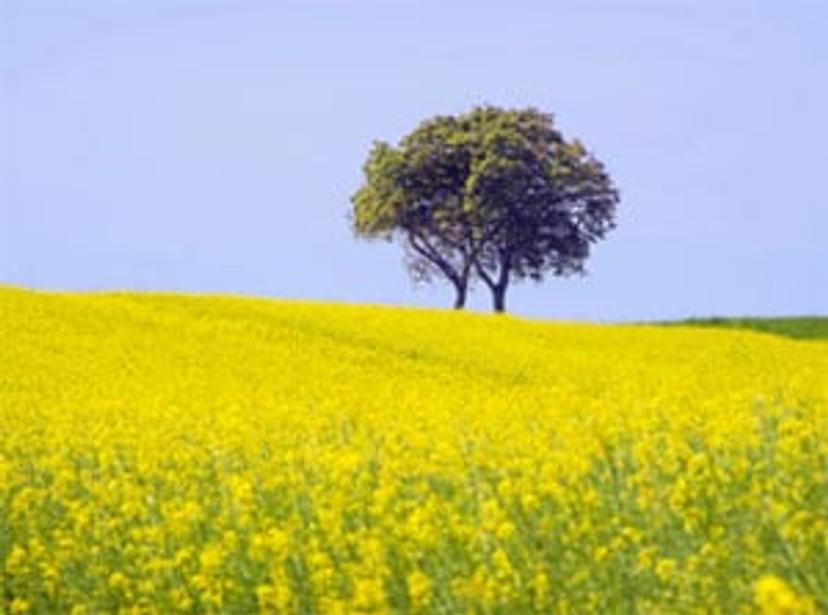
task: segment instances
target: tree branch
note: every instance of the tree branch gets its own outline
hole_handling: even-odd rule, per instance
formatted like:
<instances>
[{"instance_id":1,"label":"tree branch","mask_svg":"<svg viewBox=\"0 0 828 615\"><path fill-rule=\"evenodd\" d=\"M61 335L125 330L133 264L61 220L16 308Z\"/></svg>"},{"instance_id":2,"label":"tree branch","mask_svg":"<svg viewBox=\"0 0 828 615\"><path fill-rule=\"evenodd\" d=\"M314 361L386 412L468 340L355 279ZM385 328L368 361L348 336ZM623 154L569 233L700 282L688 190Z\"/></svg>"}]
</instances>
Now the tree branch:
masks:
<instances>
[{"instance_id":1,"label":"tree branch","mask_svg":"<svg viewBox=\"0 0 828 615\"><path fill-rule=\"evenodd\" d=\"M413 231L409 231L408 236L409 243L416 252L439 268L443 273L454 285L458 287L462 285L463 281L454 268L451 263L441 256L437 250L423 237Z\"/></svg>"}]
</instances>

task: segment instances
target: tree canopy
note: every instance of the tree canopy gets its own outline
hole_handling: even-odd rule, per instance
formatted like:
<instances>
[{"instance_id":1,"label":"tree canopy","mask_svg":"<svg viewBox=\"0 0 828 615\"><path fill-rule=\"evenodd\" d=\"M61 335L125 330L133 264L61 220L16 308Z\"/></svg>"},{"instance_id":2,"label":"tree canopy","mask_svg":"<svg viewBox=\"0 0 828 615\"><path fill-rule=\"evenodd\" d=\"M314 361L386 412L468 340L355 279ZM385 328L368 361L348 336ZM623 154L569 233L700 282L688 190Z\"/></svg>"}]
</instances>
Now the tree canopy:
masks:
<instances>
[{"instance_id":1,"label":"tree canopy","mask_svg":"<svg viewBox=\"0 0 828 615\"><path fill-rule=\"evenodd\" d=\"M364 183L352 197L352 221L355 234L363 238L397 239L402 243L410 272L420 282L444 277L455 287L455 308L463 308L471 284L480 280L492 291L494 311L505 311L505 293L511 281L542 280L545 274L566 275L584 272L584 264L590 254L590 246L614 227L618 193L601 163L578 140L567 141L556 128L552 116L532 108L511 110L484 105L459 116L438 116L423 122L395 147L381 141L375 142L364 166Z\"/></svg>"}]
</instances>

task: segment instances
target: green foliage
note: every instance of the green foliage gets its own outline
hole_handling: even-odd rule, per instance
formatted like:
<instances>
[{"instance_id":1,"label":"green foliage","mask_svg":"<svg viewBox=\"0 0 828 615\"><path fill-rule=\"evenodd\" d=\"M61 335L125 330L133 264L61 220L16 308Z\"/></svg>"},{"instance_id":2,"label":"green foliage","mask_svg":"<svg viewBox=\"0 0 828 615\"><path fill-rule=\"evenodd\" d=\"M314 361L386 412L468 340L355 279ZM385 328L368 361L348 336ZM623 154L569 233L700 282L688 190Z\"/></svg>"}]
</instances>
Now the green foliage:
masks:
<instances>
[{"instance_id":1,"label":"green foliage","mask_svg":"<svg viewBox=\"0 0 828 615\"><path fill-rule=\"evenodd\" d=\"M439 116L425 121L395 147L376 141L364 167L364 183L352 198L354 232L361 238L399 239L405 248L409 268L417 280L431 280L434 276L447 278L457 290L456 307L462 307L469 284L481 279L492 291L497 311L502 310L506 288L511 280L533 279L539 282L548 271L561 276L582 272L592 244L613 227L618 195L603 167L578 141L567 141L554 126L552 116L533 109L507 110L487 105L458 116Z\"/></svg>"}]
</instances>

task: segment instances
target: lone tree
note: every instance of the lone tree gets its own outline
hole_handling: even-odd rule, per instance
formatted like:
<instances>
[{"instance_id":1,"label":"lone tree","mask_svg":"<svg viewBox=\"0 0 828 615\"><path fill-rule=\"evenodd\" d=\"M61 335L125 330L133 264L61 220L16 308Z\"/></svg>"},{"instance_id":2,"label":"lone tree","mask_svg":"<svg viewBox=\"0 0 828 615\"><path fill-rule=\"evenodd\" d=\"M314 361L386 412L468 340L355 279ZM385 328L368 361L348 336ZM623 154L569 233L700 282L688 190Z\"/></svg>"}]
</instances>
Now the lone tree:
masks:
<instances>
[{"instance_id":1,"label":"lone tree","mask_svg":"<svg viewBox=\"0 0 828 615\"><path fill-rule=\"evenodd\" d=\"M552 116L532 108L513 110L484 106L458 116L439 116L424 122L395 147L383 142L375 142L364 168L364 183L352 197L352 219L355 235L364 238L398 239L403 245L409 270L418 282L444 278L456 289L454 308L463 309L470 286L479 279L491 290L495 312L505 311L505 295L510 282L531 279L540 282L546 273L564 276L582 272L592 244L612 229L619 196L602 164L577 140L567 141L554 125Z\"/></svg>"}]
</instances>

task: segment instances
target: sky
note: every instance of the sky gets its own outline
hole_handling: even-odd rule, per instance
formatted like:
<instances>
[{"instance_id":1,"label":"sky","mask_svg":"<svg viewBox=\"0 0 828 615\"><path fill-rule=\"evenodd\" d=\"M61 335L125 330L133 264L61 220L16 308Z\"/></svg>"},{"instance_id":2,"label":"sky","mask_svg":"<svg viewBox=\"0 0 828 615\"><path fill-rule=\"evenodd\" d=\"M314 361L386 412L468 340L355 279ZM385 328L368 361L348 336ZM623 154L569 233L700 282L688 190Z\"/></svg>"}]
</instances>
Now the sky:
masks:
<instances>
[{"instance_id":1,"label":"sky","mask_svg":"<svg viewBox=\"0 0 828 615\"><path fill-rule=\"evenodd\" d=\"M400 245L355 240L346 215L373 140L395 142L431 115L461 113L480 103L551 111L564 135L581 140L605 164L621 194L617 228L593 249L587 276L514 286L508 297L510 311L529 317L607 321L661 319L711 315L828 314L828 1L815 0L515 0L508 2L449 0L0 0L0 283L46 289L75 290L139 289L229 293L343 302L448 307L453 297L449 286L416 287L403 267ZM483 286L471 298L472 309L489 310L489 294Z\"/></svg>"}]
</instances>

